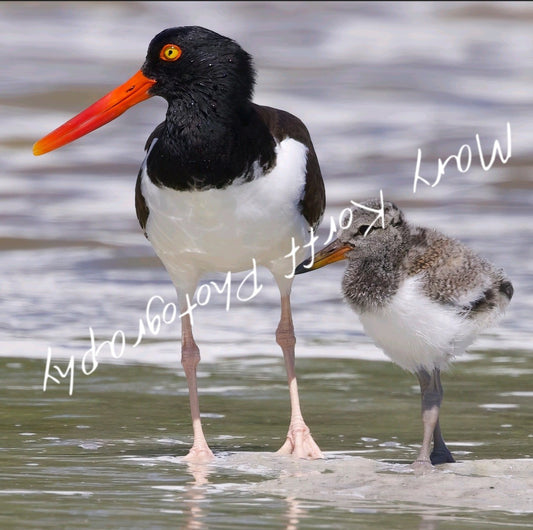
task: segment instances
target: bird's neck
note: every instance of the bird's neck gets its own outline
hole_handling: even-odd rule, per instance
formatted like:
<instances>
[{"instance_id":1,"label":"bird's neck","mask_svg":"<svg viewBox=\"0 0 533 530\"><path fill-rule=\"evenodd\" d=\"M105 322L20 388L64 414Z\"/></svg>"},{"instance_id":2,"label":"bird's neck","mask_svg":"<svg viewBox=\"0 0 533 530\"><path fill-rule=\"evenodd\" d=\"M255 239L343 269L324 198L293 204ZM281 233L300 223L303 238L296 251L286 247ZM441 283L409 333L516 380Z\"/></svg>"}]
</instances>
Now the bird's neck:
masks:
<instances>
[{"instance_id":1,"label":"bird's neck","mask_svg":"<svg viewBox=\"0 0 533 530\"><path fill-rule=\"evenodd\" d=\"M148 174L155 184L179 190L224 188L236 179L252 180L258 171L266 171L273 165L275 158L275 143L266 126L260 119L252 104L244 101L241 105L225 105L214 100L202 101L184 98L169 104L166 119L147 160Z\"/></svg>"}]
</instances>

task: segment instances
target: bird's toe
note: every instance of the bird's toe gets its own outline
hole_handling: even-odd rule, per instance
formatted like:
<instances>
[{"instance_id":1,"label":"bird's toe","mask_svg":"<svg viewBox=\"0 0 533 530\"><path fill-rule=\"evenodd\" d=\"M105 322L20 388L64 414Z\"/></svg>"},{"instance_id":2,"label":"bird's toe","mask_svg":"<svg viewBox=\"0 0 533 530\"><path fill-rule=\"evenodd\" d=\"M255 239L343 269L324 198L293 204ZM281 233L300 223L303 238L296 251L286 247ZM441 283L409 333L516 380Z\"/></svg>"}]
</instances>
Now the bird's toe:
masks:
<instances>
[{"instance_id":1,"label":"bird's toe","mask_svg":"<svg viewBox=\"0 0 533 530\"><path fill-rule=\"evenodd\" d=\"M423 474L431 472L435 469L432 464L430 460L415 460L411 465L411 467L415 473L416 474Z\"/></svg>"},{"instance_id":2,"label":"bird's toe","mask_svg":"<svg viewBox=\"0 0 533 530\"><path fill-rule=\"evenodd\" d=\"M203 446L192 446L188 454L184 458L184 460L190 463L209 463L214 459L214 455L211 450L207 445Z\"/></svg>"},{"instance_id":3,"label":"bird's toe","mask_svg":"<svg viewBox=\"0 0 533 530\"><path fill-rule=\"evenodd\" d=\"M323 454L314 440L308 427L303 423L295 425L291 425L285 442L281 448L277 451L278 454L287 455L292 455L298 458L317 459L324 458Z\"/></svg>"}]
</instances>

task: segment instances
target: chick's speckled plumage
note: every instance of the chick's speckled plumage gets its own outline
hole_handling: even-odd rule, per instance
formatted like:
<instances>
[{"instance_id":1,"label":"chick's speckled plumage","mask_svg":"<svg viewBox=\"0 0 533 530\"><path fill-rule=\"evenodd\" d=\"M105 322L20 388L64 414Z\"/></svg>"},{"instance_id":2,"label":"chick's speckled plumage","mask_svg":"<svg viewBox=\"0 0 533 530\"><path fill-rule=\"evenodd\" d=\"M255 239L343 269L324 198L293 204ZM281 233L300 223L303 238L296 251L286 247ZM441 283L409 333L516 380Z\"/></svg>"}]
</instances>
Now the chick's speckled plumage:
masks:
<instances>
[{"instance_id":1,"label":"chick's speckled plumage","mask_svg":"<svg viewBox=\"0 0 533 530\"><path fill-rule=\"evenodd\" d=\"M348 262L342 282L342 289L345 299L359 315L366 332L397 364L413 372L422 367L428 369L445 368L451 358L460 353L471 343L480 331L496 321L503 313L513 293L512 285L503 272L460 242L435 230L410 225L395 203L386 202L383 206L383 226L381 218L367 231L376 217L375 212L358 209L353 210L351 224L338 235L339 242L352 248L345 254ZM378 211L382 203L371 199L362 204Z\"/></svg>"},{"instance_id":2,"label":"chick's speckled plumage","mask_svg":"<svg viewBox=\"0 0 533 530\"><path fill-rule=\"evenodd\" d=\"M513 288L501 269L496 269L493 265L460 242L435 230L411 225L406 220L402 212L393 203L387 202L384 206L384 230L378 221L365 237L359 228L369 226L376 217L375 213L355 210L352 225L340 233L339 240L352 243L354 250L348 253L349 261L343 283L343 292L347 300L360 312L384 306L396 292L405 279L416 276L420 279L425 294L433 301L454 306L467 315L472 311L490 310L499 305L507 305ZM371 199L362 204L378 210L380 202Z\"/></svg>"}]
</instances>

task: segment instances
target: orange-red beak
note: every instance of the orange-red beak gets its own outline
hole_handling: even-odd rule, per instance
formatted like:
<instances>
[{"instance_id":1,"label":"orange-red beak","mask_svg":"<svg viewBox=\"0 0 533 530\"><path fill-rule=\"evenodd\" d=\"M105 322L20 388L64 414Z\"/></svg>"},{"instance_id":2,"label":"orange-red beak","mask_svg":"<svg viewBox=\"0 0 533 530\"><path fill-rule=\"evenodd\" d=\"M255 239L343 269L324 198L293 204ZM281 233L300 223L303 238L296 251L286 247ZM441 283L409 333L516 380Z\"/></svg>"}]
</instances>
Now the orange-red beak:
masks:
<instances>
[{"instance_id":1,"label":"orange-red beak","mask_svg":"<svg viewBox=\"0 0 533 530\"><path fill-rule=\"evenodd\" d=\"M354 248L349 245L341 243L338 239L334 240L334 241L314 255L314 259L310 258L301 263L295 270L295 274L300 274L323 267L324 266L341 260L346 258L346 253ZM310 265L312 260L314 264Z\"/></svg>"},{"instance_id":2,"label":"orange-red beak","mask_svg":"<svg viewBox=\"0 0 533 530\"><path fill-rule=\"evenodd\" d=\"M136 104L151 97L149 90L156 81L146 77L139 71L125 83L115 89L86 109L35 143L33 147L33 155L40 155L49 152L73 141L108 123Z\"/></svg>"}]
</instances>

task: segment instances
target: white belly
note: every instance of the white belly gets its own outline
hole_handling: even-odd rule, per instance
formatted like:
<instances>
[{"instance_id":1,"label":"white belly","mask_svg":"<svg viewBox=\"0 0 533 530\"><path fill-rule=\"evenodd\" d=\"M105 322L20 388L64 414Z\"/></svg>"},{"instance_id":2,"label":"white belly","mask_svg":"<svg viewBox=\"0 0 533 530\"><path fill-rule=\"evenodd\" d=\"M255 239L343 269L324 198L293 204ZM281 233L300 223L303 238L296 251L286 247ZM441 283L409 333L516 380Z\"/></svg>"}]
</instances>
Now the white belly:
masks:
<instances>
[{"instance_id":1,"label":"white belly","mask_svg":"<svg viewBox=\"0 0 533 530\"><path fill-rule=\"evenodd\" d=\"M201 275L208 272L240 271L250 269L255 258L257 265L264 265L277 274L290 274L292 270L292 259L283 257L291 252L293 236L296 244L302 246L308 230L307 224L297 208L304 191L307 149L304 145L292 139L285 139L276 147L277 158L276 167L269 173L250 182L234 183L226 189L212 189L201 191L179 191L155 186L150 180L143 165L141 189L149 210L146 232L150 241L169 273L176 287L194 288ZM297 259L306 253L300 249Z\"/></svg>"},{"instance_id":2,"label":"white belly","mask_svg":"<svg viewBox=\"0 0 533 530\"><path fill-rule=\"evenodd\" d=\"M451 307L444 306L427 298L422 292L419 281L416 277L407 279L401 286L389 305L377 311L361 313L359 316L365 331L386 354L397 364L407 370L413 372L422 367L428 370L435 368L445 368L454 356L461 353L473 340L477 331L475 323L468 319L462 317Z\"/></svg>"}]
</instances>

